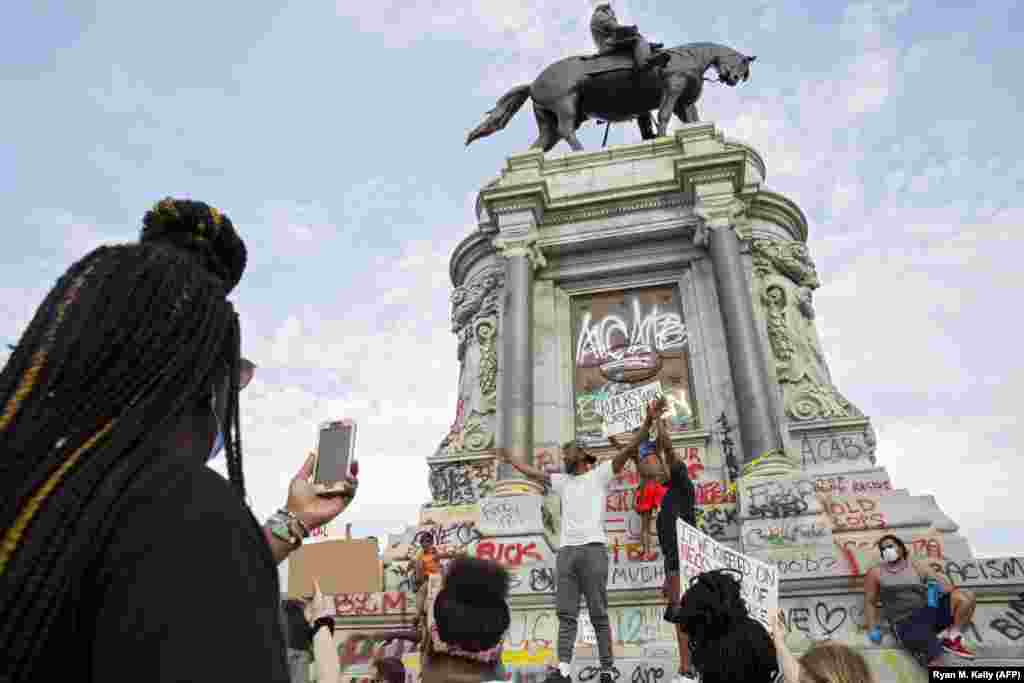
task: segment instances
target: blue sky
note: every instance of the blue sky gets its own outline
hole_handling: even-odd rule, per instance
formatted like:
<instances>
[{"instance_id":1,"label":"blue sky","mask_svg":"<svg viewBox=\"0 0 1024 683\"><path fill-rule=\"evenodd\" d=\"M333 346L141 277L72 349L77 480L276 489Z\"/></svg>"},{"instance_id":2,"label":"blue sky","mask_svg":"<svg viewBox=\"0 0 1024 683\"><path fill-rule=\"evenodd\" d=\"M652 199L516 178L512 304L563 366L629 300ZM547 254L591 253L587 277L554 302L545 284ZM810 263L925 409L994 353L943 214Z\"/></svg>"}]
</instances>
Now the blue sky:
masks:
<instances>
[{"instance_id":1,"label":"blue sky","mask_svg":"<svg viewBox=\"0 0 1024 683\"><path fill-rule=\"evenodd\" d=\"M586 0L486 0L466 4L389 0L368 3L319 1L219 3L179 0L172 9L143 2L66 2L9 3L0 12L0 124L0 221L9 242L0 256L0 339L15 341L45 292L68 265L98 243L132 239L145 209L164 195L189 196L213 203L231 216L250 246L250 267L234 298L243 316L245 352L262 367L244 399L246 466L255 511L262 517L282 503L287 481L313 443L318 420L352 415L361 422L362 491L348 517L356 534L395 532L428 496L425 463L454 417L456 380L455 340L448 331L448 254L472 226L474 193L536 136L528 108L502 132L463 149L464 135L508 88L531 80L549 61L591 50ZM837 385L877 424L880 459L900 488L933 493L982 554L1020 553L1021 511L1012 501L1013 481L1024 480L1017 388L1023 384L1014 291L1022 292L1024 145L1018 137L1024 8L1003 0L986 1L984 12L961 2L682 3L632 0L614 3L622 19L669 45L709 39L758 56L749 82L736 89L709 85L699 106L702 118L756 147L767 160L769 186L798 202L810 218L810 246L824 284L816 298L820 331ZM580 133L586 148L599 147L603 130L590 123ZM616 126L609 144L638 141L632 126Z\"/></svg>"}]
</instances>

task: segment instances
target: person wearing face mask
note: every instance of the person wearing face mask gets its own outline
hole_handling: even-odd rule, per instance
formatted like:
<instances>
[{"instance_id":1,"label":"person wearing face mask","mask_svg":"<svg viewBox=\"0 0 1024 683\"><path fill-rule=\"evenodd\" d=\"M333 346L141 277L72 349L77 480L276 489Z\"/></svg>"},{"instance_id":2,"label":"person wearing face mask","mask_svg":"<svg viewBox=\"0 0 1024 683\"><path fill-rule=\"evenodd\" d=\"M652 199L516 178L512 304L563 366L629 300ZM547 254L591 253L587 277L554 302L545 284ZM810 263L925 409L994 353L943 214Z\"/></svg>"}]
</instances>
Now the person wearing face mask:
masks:
<instances>
[{"instance_id":1,"label":"person wearing face mask","mask_svg":"<svg viewBox=\"0 0 1024 683\"><path fill-rule=\"evenodd\" d=\"M869 638L878 645L882 639L877 605L880 601L883 614L891 625L896 636L906 649L932 666L938 665L944 650L961 658L972 658L976 655L963 641L962 629L971 622L976 604L976 597L970 592L954 586L949 579L926 564L909 557L908 549L901 539L888 533L879 540L878 545L882 562L866 573L864 581L865 591L865 615Z\"/></svg>"},{"instance_id":2,"label":"person wearing face mask","mask_svg":"<svg viewBox=\"0 0 1024 683\"><path fill-rule=\"evenodd\" d=\"M227 216L200 201L165 199L144 216L140 243L98 247L70 266L43 301L0 373L0 447L4 471L0 479L0 653L0 680L11 683L61 680L68 661L76 662L76 680L114 681L141 670L149 682L242 680L289 683L276 562L280 560L246 503L238 398L244 375L239 318L228 297L245 271L246 249ZM293 481L286 510L309 527L328 508L306 498L312 484ZM221 432L228 478L207 467ZM346 503L338 499L329 510L336 515Z\"/></svg>"},{"instance_id":3,"label":"person wearing face mask","mask_svg":"<svg viewBox=\"0 0 1024 683\"><path fill-rule=\"evenodd\" d=\"M209 274L225 283L229 291L239 284L247 259L247 250L229 218L215 208L201 202L168 198L158 203L144 218L139 241L142 245L163 247L187 256ZM316 456L310 454L298 473L291 480L285 505L269 517L262 529L275 563L280 564L317 528L333 520L352 502L359 482L352 476L343 483L344 495L328 497L318 496L310 480ZM224 432L236 429L235 421L227 416L230 409L237 416L237 399L233 394L229 375L213 387L210 408L215 424L215 436L208 461L220 456L225 446ZM244 390L254 376L256 365L247 359L239 356L237 392ZM236 477L241 475L230 471L235 467L234 456L227 453L229 475Z\"/></svg>"}]
</instances>

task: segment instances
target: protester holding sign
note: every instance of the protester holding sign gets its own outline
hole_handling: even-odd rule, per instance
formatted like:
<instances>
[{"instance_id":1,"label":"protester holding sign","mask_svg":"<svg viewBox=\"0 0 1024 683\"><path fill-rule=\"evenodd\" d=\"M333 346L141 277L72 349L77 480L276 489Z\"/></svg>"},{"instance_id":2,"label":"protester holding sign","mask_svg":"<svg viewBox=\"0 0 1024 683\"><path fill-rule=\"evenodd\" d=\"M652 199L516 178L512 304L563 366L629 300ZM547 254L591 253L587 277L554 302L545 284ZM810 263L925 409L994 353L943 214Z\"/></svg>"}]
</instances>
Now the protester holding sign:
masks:
<instances>
[{"instance_id":1,"label":"protester holding sign","mask_svg":"<svg viewBox=\"0 0 1024 683\"><path fill-rule=\"evenodd\" d=\"M751 616L769 629L778 603L778 572L776 568L752 557L745 555L714 539L679 519L677 526L679 560L683 578L692 578L712 570L725 569L735 572L740 582L740 591ZM688 592L683 599L684 604L689 598Z\"/></svg>"},{"instance_id":2,"label":"protester holding sign","mask_svg":"<svg viewBox=\"0 0 1024 683\"><path fill-rule=\"evenodd\" d=\"M599 683L613 683L620 673L614 668L607 605L608 560L607 541L603 518L607 491L613 479L622 469L640 443L646 440L655 416L664 409L663 399L650 404L640 430L619 451L613 458L598 465L596 457L586 451L576 441L563 444L563 457L567 474L550 474L513 459L503 448L496 449L497 456L531 479L547 485L560 497L562 514L561 527L561 543L556 560L557 591L556 600L559 629L557 652L559 665L546 679L546 683L566 683L570 681L571 665L577 632L581 592L585 599L591 622L596 633L601 668Z\"/></svg>"},{"instance_id":3,"label":"protester holding sign","mask_svg":"<svg viewBox=\"0 0 1024 683\"><path fill-rule=\"evenodd\" d=\"M715 569L695 576L685 595L680 614L680 623L689 635L693 667L699 672L701 683L777 683L781 677L776 660L775 647L765 625L752 618L741 591L741 583L737 578L740 572L733 569Z\"/></svg>"}]
</instances>

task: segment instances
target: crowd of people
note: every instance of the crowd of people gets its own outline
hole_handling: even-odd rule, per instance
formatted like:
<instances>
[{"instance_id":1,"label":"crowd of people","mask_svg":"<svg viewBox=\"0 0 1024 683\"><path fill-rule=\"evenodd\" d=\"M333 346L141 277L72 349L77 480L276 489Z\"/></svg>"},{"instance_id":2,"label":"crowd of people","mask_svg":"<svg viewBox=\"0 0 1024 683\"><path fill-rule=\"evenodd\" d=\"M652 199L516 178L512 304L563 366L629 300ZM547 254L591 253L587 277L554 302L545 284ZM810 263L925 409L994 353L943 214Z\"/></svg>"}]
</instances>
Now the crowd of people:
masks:
<instances>
[{"instance_id":1,"label":"crowd of people","mask_svg":"<svg viewBox=\"0 0 1024 683\"><path fill-rule=\"evenodd\" d=\"M336 655L332 604L318 589L310 601L281 603L277 566L318 528L344 512L359 488L354 476L345 480L341 496L322 497L311 482L313 455L307 459L290 483L284 505L261 526L246 504L239 397L257 368L242 356L239 319L228 297L244 275L247 248L227 216L203 202L166 198L145 214L138 243L99 247L71 266L40 305L0 376L0 682L57 681L74 660L79 680L108 681L139 674L151 681L303 681L314 663L320 683L335 683L349 663ZM607 606L608 540L603 526L605 494L614 477L632 460L644 478L641 494L647 516L657 509L656 530L665 569L666 620L676 626L680 661L676 681L840 681L854 683L872 680L862 655L840 644L819 644L797 660L787 651L781 615L771 632L748 615L736 578L726 571L701 574L683 591L676 545L676 520L696 525L694 487L672 443L661 400L648 406L646 422L627 439L609 439L617 452L603 462L576 441L563 445L564 472L548 473L499 448L496 456L557 494L562 505L561 542L556 558L557 662L547 681L569 682L583 597L596 635L601 683L617 680ZM383 635L418 642L422 683L504 681L500 646L510 623L508 572L497 562L438 553L428 533L417 566L417 619L412 630ZM877 604L902 645L932 665L943 651L970 658L961 634L974 612L975 597L911 557L901 539L888 535L878 543L883 562L865 576L865 613L871 641L882 641ZM407 677L401 659L384 657L373 661L374 680L393 682ZM227 479L206 466L223 451Z\"/></svg>"}]
</instances>

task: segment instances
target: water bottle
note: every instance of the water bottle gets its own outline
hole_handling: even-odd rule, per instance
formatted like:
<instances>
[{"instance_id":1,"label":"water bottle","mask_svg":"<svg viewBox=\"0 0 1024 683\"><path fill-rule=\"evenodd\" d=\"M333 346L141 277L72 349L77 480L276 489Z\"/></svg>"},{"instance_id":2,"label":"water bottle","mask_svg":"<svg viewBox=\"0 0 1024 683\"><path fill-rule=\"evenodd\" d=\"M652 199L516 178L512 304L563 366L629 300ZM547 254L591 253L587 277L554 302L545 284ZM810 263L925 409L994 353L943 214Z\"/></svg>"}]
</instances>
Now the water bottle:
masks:
<instances>
[{"instance_id":1,"label":"water bottle","mask_svg":"<svg viewBox=\"0 0 1024 683\"><path fill-rule=\"evenodd\" d=\"M928 606L934 608L938 607L940 598L942 591L940 584L934 580L929 580L927 586L927 602Z\"/></svg>"}]
</instances>

